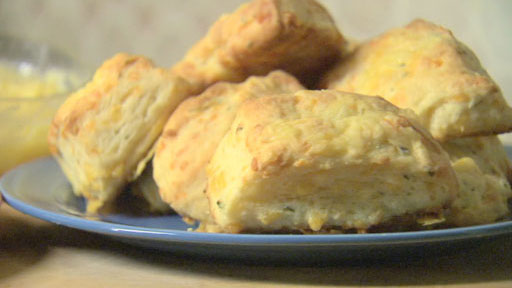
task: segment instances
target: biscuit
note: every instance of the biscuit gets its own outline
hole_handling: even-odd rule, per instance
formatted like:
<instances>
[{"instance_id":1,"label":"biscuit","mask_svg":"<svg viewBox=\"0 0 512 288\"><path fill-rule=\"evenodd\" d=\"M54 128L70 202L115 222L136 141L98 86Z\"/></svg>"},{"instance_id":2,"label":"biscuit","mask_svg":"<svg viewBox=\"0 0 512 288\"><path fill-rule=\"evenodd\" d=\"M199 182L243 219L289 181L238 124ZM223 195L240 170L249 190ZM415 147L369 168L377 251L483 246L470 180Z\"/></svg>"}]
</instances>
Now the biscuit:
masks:
<instances>
[{"instance_id":1,"label":"biscuit","mask_svg":"<svg viewBox=\"0 0 512 288\"><path fill-rule=\"evenodd\" d=\"M162 200L159 194L159 190L153 177L153 171L152 160L147 165L144 170L134 181L130 183L127 189L130 193L136 197L145 201L147 205L147 211L154 213L166 213L171 211L170 207L167 203Z\"/></svg>"},{"instance_id":2,"label":"biscuit","mask_svg":"<svg viewBox=\"0 0 512 288\"><path fill-rule=\"evenodd\" d=\"M467 226L494 222L510 214L507 201L512 197L512 192L509 181L511 180L512 172L508 158L503 146L497 136L489 136L487 137L481 137L458 139L453 140L442 144L443 148L448 152L458 179L460 189L458 194L450 208L450 213L447 213L446 219L448 224L456 226Z\"/></svg>"},{"instance_id":3,"label":"biscuit","mask_svg":"<svg viewBox=\"0 0 512 288\"><path fill-rule=\"evenodd\" d=\"M225 83L217 83L209 88L199 96L187 99L179 106L169 119L157 144L154 161L154 176L163 199L172 206L175 211L190 220L198 220L203 224L211 224L208 203L205 192L207 187L207 178L205 168L221 139L227 132L241 103L249 99L269 94L293 92L304 88L293 76L281 71L275 71L264 77L254 75L241 84Z\"/></svg>"},{"instance_id":4,"label":"biscuit","mask_svg":"<svg viewBox=\"0 0 512 288\"><path fill-rule=\"evenodd\" d=\"M303 90L290 95L267 96L249 100L242 104L229 131L221 141L207 168L208 182L207 194L212 215L217 225L225 232L235 233L248 232L311 231L348 230L367 231L373 227L390 224L399 219L408 219L413 222L422 222L425 218L442 221L444 207L450 203L458 189L457 180L446 153L424 128L418 125L413 112L400 109L379 97L365 96L332 90L314 91ZM389 232L398 228L389 225Z\"/></svg>"},{"instance_id":5,"label":"biscuit","mask_svg":"<svg viewBox=\"0 0 512 288\"><path fill-rule=\"evenodd\" d=\"M316 79L320 72L324 71L339 59L346 43L326 9L314 0L254 0L239 7L234 13L222 16L210 29L206 36L190 49L183 60L178 63L173 67L173 71L199 86L206 87L218 81L240 82L251 75L264 75L276 69L282 69L292 74L305 83L310 83Z\"/></svg>"},{"instance_id":6,"label":"biscuit","mask_svg":"<svg viewBox=\"0 0 512 288\"><path fill-rule=\"evenodd\" d=\"M403 28L394 29L359 46L348 58L327 74L323 80L321 87L369 95L377 95L382 97L401 108L409 108L419 115L421 122L435 138L441 141L467 136L477 136L492 135L512 130L512 110L507 104L499 88L482 67L474 53L467 47L456 39L449 30L423 20L416 20Z\"/></svg>"},{"instance_id":7,"label":"biscuit","mask_svg":"<svg viewBox=\"0 0 512 288\"><path fill-rule=\"evenodd\" d=\"M107 203L111 202L125 185L136 178L142 171L146 163L152 156L152 146L160 134L167 119L177 105L190 94L192 88L188 82L166 70L154 67L151 61L143 57L120 53L105 62L96 72L92 80L81 89L72 94L58 110L51 125L48 138L50 149L70 182L76 195L87 198L87 208L89 212L96 212Z\"/></svg>"}]
</instances>

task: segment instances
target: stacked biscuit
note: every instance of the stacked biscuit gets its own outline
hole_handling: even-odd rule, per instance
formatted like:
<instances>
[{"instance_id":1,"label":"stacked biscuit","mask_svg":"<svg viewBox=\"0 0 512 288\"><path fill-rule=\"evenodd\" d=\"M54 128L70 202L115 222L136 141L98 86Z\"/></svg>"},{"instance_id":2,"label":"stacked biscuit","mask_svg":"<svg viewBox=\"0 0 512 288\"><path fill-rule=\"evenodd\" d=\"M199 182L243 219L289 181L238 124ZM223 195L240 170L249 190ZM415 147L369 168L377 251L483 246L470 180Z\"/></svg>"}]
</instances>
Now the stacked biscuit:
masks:
<instances>
[{"instance_id":1,"label":"stacked biscuit","mask_svg":"<svg viewBox=\"0 0 512 288\"><path fill-rule=\"evenodd\" d=\"M205 37L190 49L185 58L170 69L157 68L143 56L119 54L104 63L86 86L69 97L55 117L49 137L53 153L77 194L87 198L89 212L102 212L123 190L140 191L157 211L170 206L188 222L200 222L199 231L237 233L319 233L389 231L430 228L438 225L461 226L494 222L510 214L507 202L512 195L509 183L510 166L504 149L496 135L512 129L512 110L506 103L498 88L469 49L454 38L450 31L425 21L417 20L403 28L394 29L354 48L340 34L328 12L314 0L254 0L216 21Z\"/></svg>"},{"instance_id":2,"label":"stacked biscuit","mask_svg":"<svg viewBox=\"0 0 512 288\"><path fill-rule=\"evenodd\" d=\"M417 20L402 28L394 29L361 45L346 59L326 75L321 85L325 88L380 96L399 107L411 109L418 115L420 122L442 146L449 156L460 186L456 197L452 203L447 214L447 222L456 225L469 225L492 222L508 214L507 200L512 194L509 183L510 177L510 168L506 153L496 134L510 131L512 127L512 111L505 101L499 88L482 67L474 53L462 43L457 40L449 30L422 20Z\"/></svg>"}]
</instances>

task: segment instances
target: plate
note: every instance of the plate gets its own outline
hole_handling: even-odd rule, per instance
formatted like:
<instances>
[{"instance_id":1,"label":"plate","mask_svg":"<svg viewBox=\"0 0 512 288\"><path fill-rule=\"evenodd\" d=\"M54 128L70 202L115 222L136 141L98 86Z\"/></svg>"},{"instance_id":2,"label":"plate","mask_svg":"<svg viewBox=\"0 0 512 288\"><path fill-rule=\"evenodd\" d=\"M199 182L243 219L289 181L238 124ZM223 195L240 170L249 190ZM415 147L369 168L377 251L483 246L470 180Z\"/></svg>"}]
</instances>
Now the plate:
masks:
<instances>
[{"instance_id":1,"label":"plate","mask_svg":"<svg viewBox=\"0 0 512 288\"><path fill-rule=\"evenodd\" d=\"M231 258L251 260L307 262L314 261L326 262L335 259L371 259L442 253L453 250L453 245L475 244L483 240L512 232L512 221L508 221L491 224L460 228L413 232L361 234L303 235L238 234L204 233L189 231L190 226L181 221L179 215L164 215L136 214L129 212L117 212L105 216L91 217L84 213L84 199L74 196L68 182L55 161L51 157L39 159L18 167L4 175L0 181L0 189L7 204L24 213L47 221L77 229L112 236L119 240L143 247L197 256Z\"/></svg>"}]
</instances>

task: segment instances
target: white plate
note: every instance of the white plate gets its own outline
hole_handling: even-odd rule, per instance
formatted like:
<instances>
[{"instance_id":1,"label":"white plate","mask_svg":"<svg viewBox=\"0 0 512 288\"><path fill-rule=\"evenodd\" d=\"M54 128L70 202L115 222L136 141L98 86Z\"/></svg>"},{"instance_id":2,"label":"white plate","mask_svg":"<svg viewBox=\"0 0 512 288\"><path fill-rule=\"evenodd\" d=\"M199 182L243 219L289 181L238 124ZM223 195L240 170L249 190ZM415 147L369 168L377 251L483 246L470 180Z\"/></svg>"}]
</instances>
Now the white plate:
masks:
<instances>
[{"instance_id":1,"label":"white plate","mask_svg":"<svg viewBox=\"0 0 512 288\"><path fill-rule=\"evenodd\" d=\"M221 257L263 260L308 261L328 261L338 259L362 259L399 256L440 252L452 249L454 244L466 244L512 232L512 221L462 228L414 232L362 234L312 235L264 235L205 233L186 231L191 227L182 222L179 216L175 215L156 216L148 214L134 214L130 212L121 212L100 217L90 217L84 214L84 200L73 195L69 184L56 163L52 158L44 158L22 165L6 174L0 181L0 188L6 202L14 208L26 214L61 225L92 232L116 237L117 239L141 246L168 251L212 257Z\"/></svg>"}]
</instances>

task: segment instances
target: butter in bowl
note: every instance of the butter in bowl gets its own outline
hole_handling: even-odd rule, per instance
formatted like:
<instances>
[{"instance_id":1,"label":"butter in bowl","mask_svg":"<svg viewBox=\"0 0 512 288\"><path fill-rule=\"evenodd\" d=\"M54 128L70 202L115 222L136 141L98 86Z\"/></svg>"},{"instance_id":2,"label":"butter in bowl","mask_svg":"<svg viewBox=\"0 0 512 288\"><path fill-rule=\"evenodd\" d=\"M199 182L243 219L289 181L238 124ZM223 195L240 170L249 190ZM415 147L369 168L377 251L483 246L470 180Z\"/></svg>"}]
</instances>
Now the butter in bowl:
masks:
<instances>
[{"instance_id":1,"label":"butter in bowl","mask_svg":"<svg viewBox=\"0 0 512 288\"><path fill-rule=\"evenodd\" d=\"M0 36L0 171L0 175L21 163L43 156L49 155L48 145L46 140L49 126L56 111L71 91L82 85L90 75L84 67L70 57L44 44L34 43L8 36Z\"/></svg>"}]
</instances>

